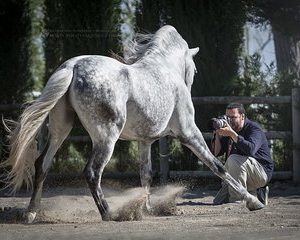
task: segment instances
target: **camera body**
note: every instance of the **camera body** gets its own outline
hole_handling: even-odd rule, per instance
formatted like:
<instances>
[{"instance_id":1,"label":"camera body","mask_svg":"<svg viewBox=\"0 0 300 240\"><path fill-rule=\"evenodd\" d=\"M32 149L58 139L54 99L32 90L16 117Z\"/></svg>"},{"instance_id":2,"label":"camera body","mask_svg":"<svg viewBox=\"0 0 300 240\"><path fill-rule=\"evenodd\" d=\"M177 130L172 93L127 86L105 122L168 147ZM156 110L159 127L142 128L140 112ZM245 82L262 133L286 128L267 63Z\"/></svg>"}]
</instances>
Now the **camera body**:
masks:
<instances>
[{"instance_id":1,"label":"camera body","mask_svg":"<svg viewBox=\"0 0 300 240\"><path fill-rule=\"evenodd\" d=\"M212 131L225 127L226 127L227 124L230 124L230 117L229 119L226 115L222 115L220 116L219 116L215 118L210 119L208 125L209 130L213 130Z\"/></svg>"}]
</instances>

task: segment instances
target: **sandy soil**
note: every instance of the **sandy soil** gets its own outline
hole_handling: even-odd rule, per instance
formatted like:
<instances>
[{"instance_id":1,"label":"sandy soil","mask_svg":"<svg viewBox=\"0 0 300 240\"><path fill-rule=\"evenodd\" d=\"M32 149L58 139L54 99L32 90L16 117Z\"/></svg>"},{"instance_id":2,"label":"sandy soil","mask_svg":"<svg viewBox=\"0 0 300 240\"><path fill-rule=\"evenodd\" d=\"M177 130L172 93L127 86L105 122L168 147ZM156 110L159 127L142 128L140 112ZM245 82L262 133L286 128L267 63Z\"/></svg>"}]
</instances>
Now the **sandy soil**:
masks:
<instances>
[{"instance_id":1,"label":"sandy soil","mask_svg":"<svg viewBox=\"0 0 300 240\"><path fill-rule=\"evenodd\" d=\"M106 187L104 191L114 214L115 219L128 221L114 221L106 222L102 221L87 187L59 187L46 189L42 202L42 208L34 224L28 225L21 223L22 215L29 201L28 194L21 193L15 197L0 196L0 239L22 239L26 240L33 239L129 239L300 239L300 188L290 183L275 183L270 186L270 196L269 205L262 210L251 212L242 204L227 204L216 206L211 204L216 191L201 188L183 191L183 187L173 186L167 186L153 189L153 194L151 200L154 207L154 215L145 214L142 207L145 197L142 189L137 188L122 190L118 188ZM181 196L177 195L183 192Z\"/></svg>"}]
</instances>

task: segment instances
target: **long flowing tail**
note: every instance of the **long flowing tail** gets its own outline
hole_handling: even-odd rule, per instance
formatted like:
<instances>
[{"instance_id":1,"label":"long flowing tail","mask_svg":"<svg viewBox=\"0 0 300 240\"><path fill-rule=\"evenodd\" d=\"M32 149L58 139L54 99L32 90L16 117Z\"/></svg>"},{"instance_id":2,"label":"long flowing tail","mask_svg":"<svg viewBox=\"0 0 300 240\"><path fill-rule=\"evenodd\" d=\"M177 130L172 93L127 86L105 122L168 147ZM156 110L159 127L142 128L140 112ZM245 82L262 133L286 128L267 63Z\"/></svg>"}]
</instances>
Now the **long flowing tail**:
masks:
<instances>
[{"instance_id":1,"label":"long flowing tail","mask_svg":"<svg viewBox=\"0 0 300 240\"><path fill-rule=\"evenodd\" d=\"M27 188L32 187L32 180L34 173L34 163L37 156L37 151L35 149L36 143L35 138L40 128L51 110L57 102L67 91L72 80L73 74L73 68L60 68L49 79L40 97L32 102L24 111L20 117L19 121L9 135L10 141L10 153L8 159L1 164L2 167L12 166L5 179L6 187L10 187L13 193L17 191L25 181ZM31 153L35 152L35 154Z\"/></svg>"}]
</instances>

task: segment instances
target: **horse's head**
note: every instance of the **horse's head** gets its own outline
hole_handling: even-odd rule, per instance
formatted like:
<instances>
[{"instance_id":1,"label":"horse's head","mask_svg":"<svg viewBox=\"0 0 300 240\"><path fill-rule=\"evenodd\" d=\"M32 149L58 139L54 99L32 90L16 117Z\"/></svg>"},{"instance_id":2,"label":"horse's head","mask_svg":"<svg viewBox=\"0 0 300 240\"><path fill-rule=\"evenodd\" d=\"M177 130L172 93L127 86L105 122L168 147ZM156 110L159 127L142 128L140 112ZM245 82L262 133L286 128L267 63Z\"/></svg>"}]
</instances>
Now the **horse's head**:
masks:
<instances>
[{"instance_id":1,"label":"horse's head","mask_svg":"<svg viewBox=\"0 0 300 240\"><path fill-rule=\"evenodd\" d=\"M198 53L199 49L198 46L197 48L187 49L185 53L185 82L190 92L191 90L191 85L192 87L195 72L197 72L197 70L195 64L193 60L193 57Z\"/></svg>"},{"instance_id":2,"label":"horse's head","mask_svg":"<svg viewBox=\"0 0 300 240\"><path fill-rule=\"evenodd\" d=\"M183 73L183 77L188 88L191 92L191 87L193 83L193 79L196 71L196 67L193 58L198 52L199 50L198 46L197 48L189 49L188 44L177 31L175 28L169 25L166 25L162 27L155 33L154 38L159 44L156 45L161 47L159 48L165 53L164 56L168 55L168 53L171 53L172 62L177 62L174 58L178 59L179 66L184 66ZM182 63L183 60L183 65Z\"/></svg>"}]
</instances>

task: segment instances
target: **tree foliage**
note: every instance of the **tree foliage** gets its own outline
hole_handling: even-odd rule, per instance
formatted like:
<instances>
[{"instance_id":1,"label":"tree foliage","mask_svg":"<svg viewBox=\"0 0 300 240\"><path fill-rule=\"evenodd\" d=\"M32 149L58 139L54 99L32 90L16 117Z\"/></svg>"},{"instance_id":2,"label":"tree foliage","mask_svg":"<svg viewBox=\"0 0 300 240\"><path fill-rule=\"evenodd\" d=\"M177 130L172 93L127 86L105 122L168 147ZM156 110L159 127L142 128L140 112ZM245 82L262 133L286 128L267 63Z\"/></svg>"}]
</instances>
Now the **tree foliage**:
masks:
<instances>
[{"instance_id":1,"label":"tree foliage","mask_svg":"<svg viewBox=\"0 0 300 240\"><path fill-rule=\"evenodd\" d=\"M28 95L33 85L33 79L31 74L29 65L30 59L30 54L29 50L30 42L31 24L30 17L28 13L29 5L28 1L24 0L4 0L0 2L0 81L0 104L4 104L21 103L28 99ZM0 132L0 155L2 160L5 153L5 145L7 144L6 131L1 123ZM16 119L18 115L18 111L14 111L12 112L0 112L4 118Z\"/></svg>"},{"instance_id":2,"label":"tree foliage","mask_svg":"<svg viewBox=\"0 0 300 240\"><path fill-rule=\"evenodd\" d=\"M120 44L119 19L120 11L119 7L120 1L116 0L111 1L103 0L99 1L95 0L91 0L83 2L78 0L45 0L46 10L46 16L45 21L46 27L44 36L45 44L46 68L46 80L59 64L68 59L80 55L96 54L101 55L109 55L110 51L114 51L119 52L120 48Z\"/></svg>"},{"instance_id":3,"label":"tree foliage","mask_svg":"<svg viewBox=\"0 0 300 240\"><path fill-rule=\"evenodd\" d=\"M249 11L249 19L259 26L270 24L273 30L277 68L277 73L273 75L273 77L265 94L274 96L279 95L291 95L291 88L300 87L300 28L300 2L296 0L283 1L277 0L259 0L255 1L248 1ZM284 105L271 105L268 109L269 114L273 114L269 118L269 129L280 130L287 130L292 131L292 117L291 108ZM273 146L274 153L273 155L276 161L281 168L285 170L290 170L292 166L292 143L288 141L275 140Z\"/></svg>"},{"instance_id":4,"label":"tree foliage","mask_svg":"<svg viewBox=\"0 0 300 240\"><path fill-rule=\"evenodd\" d=\"M32 77L29 70L29 50L31 26L30 16L28 13L29 3L25 0L4 0L0 2L0 36L1 34L0 43L0 82L1 86L0 103L5 104L22 102L26 99L26 95L30 90L33 84Z\"/></svg>"}]
</instances>

